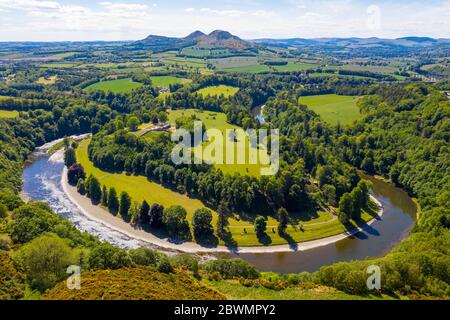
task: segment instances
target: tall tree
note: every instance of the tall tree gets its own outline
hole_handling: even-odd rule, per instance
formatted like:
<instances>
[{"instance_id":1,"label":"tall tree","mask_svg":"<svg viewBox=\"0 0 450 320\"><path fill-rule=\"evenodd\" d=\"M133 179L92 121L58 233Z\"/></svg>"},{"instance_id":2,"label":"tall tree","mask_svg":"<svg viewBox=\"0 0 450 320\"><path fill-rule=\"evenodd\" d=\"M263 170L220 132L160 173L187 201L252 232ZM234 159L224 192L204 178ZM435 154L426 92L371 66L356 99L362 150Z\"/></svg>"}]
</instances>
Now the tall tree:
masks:
<instances>
[{"instance_id":1,"label":"tall tree","mask_svg":"<svg viewBox=\"0 0 450 320\"><path fill-rule=\"evenodd\" d=\"M212 220L212 214L210 209L204 208L200 208L195 211L192 220L193 231L196 239L202 239L212 237L214 230L211 224Z\"/></svg>"},{"instance_id":2,"label":"tall tree","mask_svg":"<svg viewBox=\"0 0 450 320\"><path fill-rule=\"evenodd\" d=\"M108 208L111 213L115 214L118 212L119 208L119 202L116 190L112 187L109 191L108 196Z\"/></svg>"},{"instance_id":3,"label":"tall tree","mask_svg":"<svg viewBox=\"0 0 450 320\"><path fill-rule=\"evenodd\" d=\"M123 191L122 193L121 191L120 199L119 212L122 217L123 218L125 219L128 215L131 204L131 199L127 192Z\"/></svg>"},{"instance_id":4,"label":"tall tree","mask_svg":"<svg viewBox=\"0 0 450 320\"><path fill-rule=\"evenodd\" d=\"M340 222L344 224L350 223L349 222L351 217L354 209L353 208L353 201L352 197L349 193L345 193L341 198L339 202L339 208L338 217Z\"/></svg>"},{"instance_id":5,"label":"tall tree","mask_svg":"<svg viewBox=\"0 0 450 320\"><path fill-rule=\"evenodd\" d=\"M101 204L104 206L107 206L108 204L108 194L107 189L105 185L103 185L102 192Z\"/></svg>"},{"instance_id":6,"label":"tall tree","mask_svg":"<svg viewBox=\"0 0 450 320\"><path fill-rule=\"evenodd\" d=\"M285 235L288 224L288 213L286 209L282 207L277 211L278 221L279 222L278 229L278 233L281 235Z\"/></svg>"},{"instance_id":7,"label":"tall tree","mask_svg":"<svg viewBox=\"0 0 450 320\"><path fill-rule=\"evenodd\" d=\"M89 180L89 195L93 203L99 203L102 197L102 192L100 184L97 178L93 176L91 176Z\"/></svg>"},{"instance_id":8,"label":"tall tree","mask_svg":"<svg viewBox=\"0 0 450 320\"><path fill-rule=\"evenodd\" d=\"M149 219L149 223L152 228L161 228L163 225L163 215L164 207L161 205L154 203L150 208L149 213L148 211Z\"/></svg>"},{"instance_id":9,"label":"tall tree","mask_svg":"<svg viewBox=\"0 0 450 320\"><path fill-rule=\"evenodd\" d=\"M216 223L216 227L218 235L221 237L226 233L226 227L227 229L229 223L228 220L229 212L227 208L225 203L222 201L219 205L217 212L218 214L218 218Z\"/></svg>"},{"instance_id":10,"label":"tall tree","mask_svg":"<svg viewBox=\"0 0 450 320\"><path fill-rule=\"evenodd\" d=\"M143 201L140 208L140 219L139 217L140 224L145 225L149 224L150 219L149 210L150 212L150 207L146 200L143 200Z\"/></svg>"},{"instance_id":11,"label":"tall tree","mask_svg":"<svg viewBox=\"0 0 450 320\"><path fill-rule=\"evenodd\" d=\"M64 155L64 159L66 167L69 168L74 164L76 163L76 157L75 150L71 147L69 147L65 149Z\"/></svg>"}]
</instances>

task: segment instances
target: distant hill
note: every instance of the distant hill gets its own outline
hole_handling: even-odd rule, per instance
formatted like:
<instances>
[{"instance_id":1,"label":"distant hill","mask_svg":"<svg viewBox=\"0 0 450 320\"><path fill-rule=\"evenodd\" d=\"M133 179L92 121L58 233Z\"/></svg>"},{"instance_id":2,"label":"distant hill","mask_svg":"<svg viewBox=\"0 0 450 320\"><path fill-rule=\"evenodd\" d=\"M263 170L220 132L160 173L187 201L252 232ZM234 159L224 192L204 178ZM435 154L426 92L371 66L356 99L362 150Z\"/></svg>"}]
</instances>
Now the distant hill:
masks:
<instances>
[{"instance_id":1,"label":"distant hill","mask_svg":"<svg viewBox=\"0 0 450 320\"><path fill-rule=\"evenodd\" d=\"M395 39L385 39L373 37L371 38L358 38L319 38L309 39L299 38L277 39L259 39L251 40L252 43L266 46L270 46L286 48L303 46L307 47L310 46L325 46L329 47L332 46L344 48L367 48L376 47L380 48L387 47L424 47L436 45L444 45L448 44L448 40L444 39L436 39L425 37L406 37Z\"/></svg>"},{"instance_id":2,"label":"distant hill","mask_svg":"<svg viewBox=\"0 0 450 320\"><path fill-rule=\"evenodd\" d=\"M157 52L170 50L174 49L175 50L191 46L196 46L202 48L226 48L234 50L244 50L252 47L251 43L243 40L236 36L226 31L216 30L207 35L200 31L196 31L183 38L169 37L154 35L150 35L145 39L135 42L135 46L145 49L149 49Z\"/></svg>"}]
</instances>

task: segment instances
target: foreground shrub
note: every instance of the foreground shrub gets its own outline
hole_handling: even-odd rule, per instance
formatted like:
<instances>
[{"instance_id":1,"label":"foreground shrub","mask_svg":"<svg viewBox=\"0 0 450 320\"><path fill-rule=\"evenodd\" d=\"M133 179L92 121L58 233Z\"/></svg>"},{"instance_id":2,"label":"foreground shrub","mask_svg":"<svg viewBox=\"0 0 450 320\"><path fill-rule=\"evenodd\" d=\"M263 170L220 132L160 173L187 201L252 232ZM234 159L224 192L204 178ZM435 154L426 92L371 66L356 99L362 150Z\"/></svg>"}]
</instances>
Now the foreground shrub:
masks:
<instances>
[{"instance_id":1,"label":"foreground shrub","mask_svg":"<svg viewBox=\"0 0 450 320\"><path fill-rule=\"evenodd\" d=\"M205 270L209 273L217 272L225 279L229 279L238 278L255 279L259 277L260 275L256 268L252 265L246 261L241 259L219 259L207 261L204 265Z\"/></svg>"}]
</instances>

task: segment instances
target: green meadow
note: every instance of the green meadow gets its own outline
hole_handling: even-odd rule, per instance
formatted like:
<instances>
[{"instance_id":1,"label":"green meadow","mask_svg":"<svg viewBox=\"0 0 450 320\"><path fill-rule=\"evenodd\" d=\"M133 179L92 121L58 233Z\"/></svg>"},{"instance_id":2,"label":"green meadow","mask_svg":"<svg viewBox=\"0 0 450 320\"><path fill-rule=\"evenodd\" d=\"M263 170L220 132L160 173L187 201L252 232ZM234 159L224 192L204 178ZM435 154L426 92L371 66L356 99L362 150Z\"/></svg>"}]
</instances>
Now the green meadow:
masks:
<instances>
[{"instance_id":1,"label":"green meadow","mask_svg":"<svg viewBox=\"0 0 450 320\"><path fill-rule=\"evenodd\" d=\"M322 117L323 119L331 124L335 125L339 123L345 125L350 124L361 118L357 102L360 97L352 96L344 96L333 94L326 95L306 96L300 97L299 102L301 104L306 105L312 110Z\"/></svg>"},{"instance_id":2,"label":"green meadow","mask_svg":"<svg viewBox=\"0 0 450 320\"><path fill-rule=\"evenodd\" d=\"M197 92L205 97L209 95L210 96L217 96L224 95L225 98L232 96L234 96L239 90L239 88L225 85L220 85L216 86L209 86L201 89L197 91Z\"/></svg>"},{"instance_id":3,"label":"green meadow","mask_svg":"<svg viewBox=\"0 0 450 320\"><path fill-rule=\"evenodd\" d=\"M152 85L156 87L162 87L167 88L171 85L176 84L185 84L191 82L191 80L190 79L180 78L172 76L154 76L150 77L151 81L152 81Z\"/></svg>"},{"instance_id":4,"label":"green meadow","mask_svg":"<svg viewBox=\"0 0 450 320\"><path fill-rule=\"evenodd\" d=\"M130 78L126 78L122 79L105 81L101 81L93 84L83 89L86 91L92 91L97 90L116 93L116 94L129 93L133 90L142 86L142 84L134 81Z\"/></svg>"},{"instance_id":5,"label":"green meadow","mask_svg":"<svg viewBox=\"0 0 450 320\"><path fill-rule=\"evenodd\" d=\"M13 111L5 110L0 110L0 118L14 118L19 116L19 112L14 110Z\"/></svg>"}]
</instances>

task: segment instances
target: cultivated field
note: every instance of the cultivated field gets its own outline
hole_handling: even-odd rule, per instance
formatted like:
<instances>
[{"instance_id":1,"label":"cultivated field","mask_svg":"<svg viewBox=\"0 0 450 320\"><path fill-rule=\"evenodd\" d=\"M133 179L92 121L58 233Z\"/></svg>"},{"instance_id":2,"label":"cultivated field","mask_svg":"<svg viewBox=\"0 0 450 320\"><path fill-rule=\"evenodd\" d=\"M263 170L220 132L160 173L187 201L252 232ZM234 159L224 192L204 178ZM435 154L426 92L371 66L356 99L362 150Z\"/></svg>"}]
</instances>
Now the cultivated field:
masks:
<instances>
[{"instance_id":1,"label":"cultivated field","mask_svg":"<svg viewBox=\"0 0 450 320\"><path fill-rule=\"evenodd\" d=\"M326 121L335 125L339 123L344 125L352 123L362 117L357 106L357 101L360 97L348 96L343 96L332 94L328 95L321 95L300 97L299 102L304 105L306 105L312 110L321 116Z\"/></svg>"},{"instance_id":2,"label":"cultivated field","mask_svg":"<svg viewBox=\"0 0 450 320\"><path fill-rule=\"evenodd\" d=\"M199 90L197 92L205 97L209 95L210 96L217 96L224 95L225 98L232 96L234 96L239 90L239 88L225 85L219 85L217 86L209 86Z\"/></svg>"},{"instance_id":3,"label":"cultivated field","mask_svg":"<svg viewBox=\"0 0 450 320\"><path fill-rule=\"evenodd\" d=\"M191 82L191 80L190 79L180 78L172 76L153 76L151 77L150 77L153 86L158 87L168 88L170 85L177 84L185 84Z\"/></svg>"},{"instance_id":4,"label":"cultivated field","mask_svg":"<svg viewBox=\"0 0 450 320\"><path fill-rule=\"evenodd\" d=\"M130 78L126 78L124 79L112 80L108 81L104 81L98 82L89 86L84 89L86 91L90 91L99 90L108 92L109 91L117 94L124 93L128 93L137 88L141 87L143 84L135 82Z\"/></svg>"}]
</instances>

